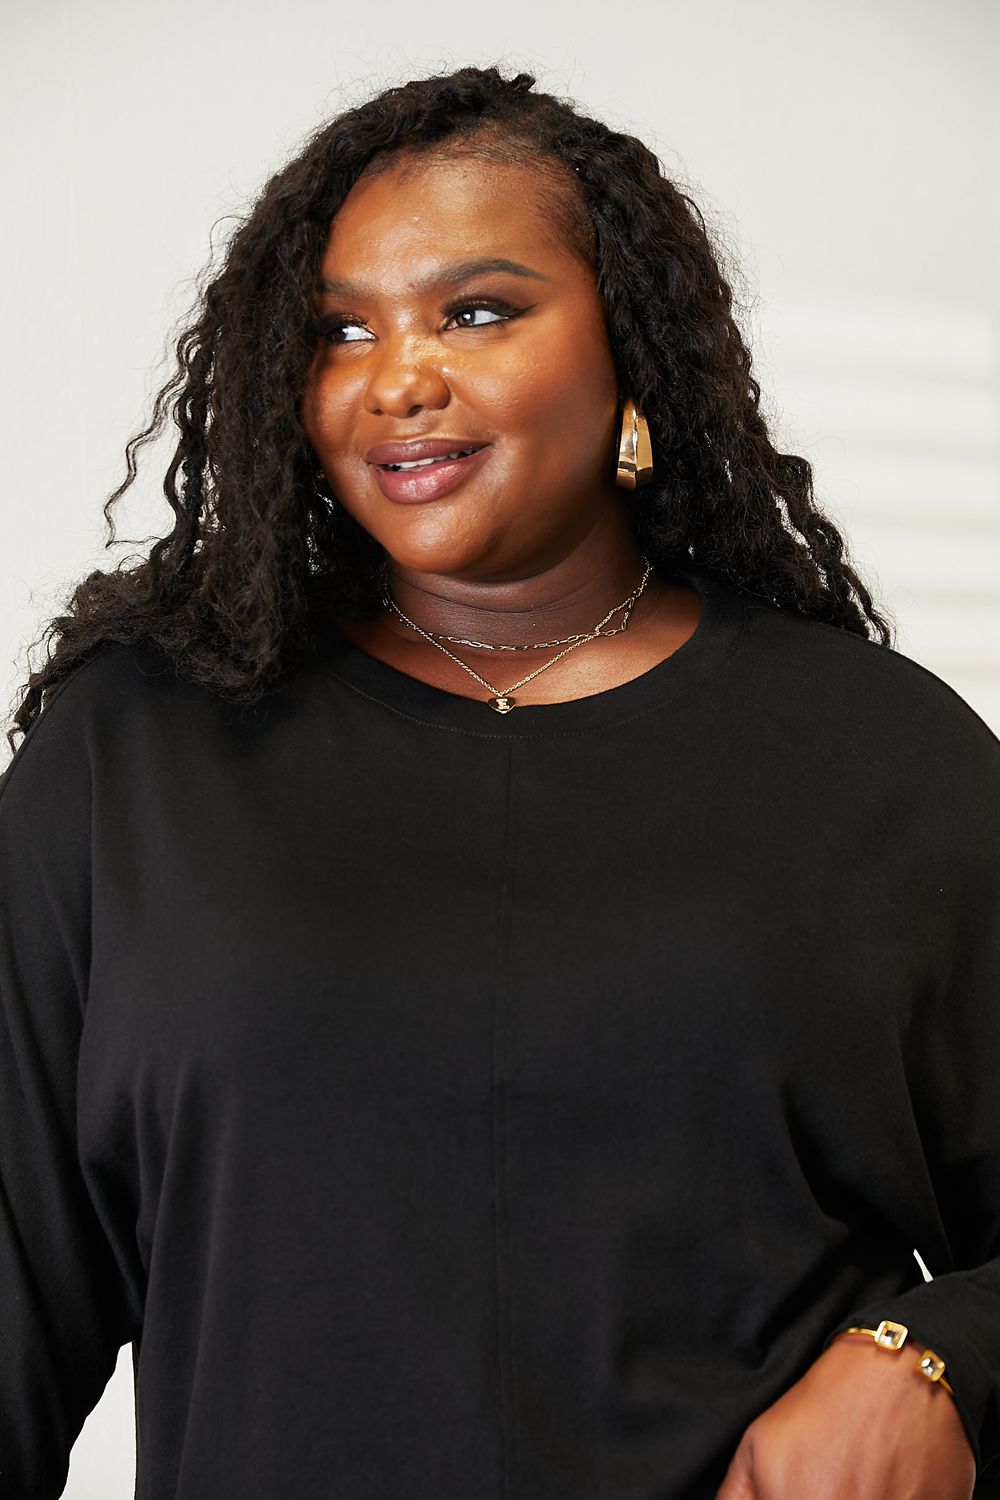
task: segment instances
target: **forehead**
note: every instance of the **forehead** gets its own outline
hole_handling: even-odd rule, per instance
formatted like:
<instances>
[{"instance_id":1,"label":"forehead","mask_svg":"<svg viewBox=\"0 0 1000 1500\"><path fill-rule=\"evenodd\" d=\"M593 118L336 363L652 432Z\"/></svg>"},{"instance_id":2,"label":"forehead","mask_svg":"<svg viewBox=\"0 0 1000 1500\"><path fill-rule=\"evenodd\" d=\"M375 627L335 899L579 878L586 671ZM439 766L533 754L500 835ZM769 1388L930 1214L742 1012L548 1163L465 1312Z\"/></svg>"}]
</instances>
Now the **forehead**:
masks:
<instances>
[{"instance_id":1,"label":"forehead","mask_svg":"<svg viewBox=\"0 0 1000 1500\"><path fill-rule=\"evenodd\" d=\"M413 267L420 261L488 256L535 263L572 259L554 229L552 215L545 212L554 190L551 175L527 164L501 162L461 154L454 157L402 159L356 181L332 222L323 261L324 275L348 281L391 262Z\"/></svg>"}]
</instances>

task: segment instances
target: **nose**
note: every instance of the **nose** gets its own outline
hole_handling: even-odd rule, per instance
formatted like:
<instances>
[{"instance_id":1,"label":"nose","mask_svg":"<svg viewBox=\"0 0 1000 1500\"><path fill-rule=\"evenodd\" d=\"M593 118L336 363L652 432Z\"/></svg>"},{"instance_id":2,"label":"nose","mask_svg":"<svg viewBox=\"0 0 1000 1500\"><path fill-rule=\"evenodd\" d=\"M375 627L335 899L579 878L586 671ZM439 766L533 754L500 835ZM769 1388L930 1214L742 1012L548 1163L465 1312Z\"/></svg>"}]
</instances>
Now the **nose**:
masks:
<instances>
[{"instance_id":1,"label":"nose","mask_svg":"<svg viewBox=\"0 0 1000 1500\"><path fill-rule=\"evenodd\" d=\"M365 394L365 409L372 414L383 414L401 418L415 415L424 408L439 409L447 405L450 398L450 390L445 374L431 353L416 340L386 338L381 342L372 362Z\"/></svg>"}]
</instances>

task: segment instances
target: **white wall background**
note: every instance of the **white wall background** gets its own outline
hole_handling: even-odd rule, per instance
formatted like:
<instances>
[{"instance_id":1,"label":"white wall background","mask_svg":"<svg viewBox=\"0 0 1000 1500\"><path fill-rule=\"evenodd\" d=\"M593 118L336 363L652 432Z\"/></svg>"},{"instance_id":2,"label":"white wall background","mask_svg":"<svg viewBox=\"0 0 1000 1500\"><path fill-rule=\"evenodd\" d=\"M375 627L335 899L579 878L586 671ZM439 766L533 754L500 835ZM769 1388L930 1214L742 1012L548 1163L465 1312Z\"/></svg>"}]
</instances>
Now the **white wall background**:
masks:
<instances>
[{"instance_id":1,"label":"white wall background","mask_svg":"<svg viewBox=\"0 0 1000 1500\"><path fill-rule=\"evenodd\" d=\"M4 354L0 367L0 645L0 702L6 708L26 674L25 650L86 570L111 566L136 547L106 550L101 504L122 475L122 450L165 368L155 368L209 249L209 226L239 208L320 118L393 81L470 62L514 65L651 144L735 246L745 269L746 332L781 444L813 461L820 500L848 532L856 558L898 620L900 648L939 674L1000 731L1000 228L998 224L1000 7L995 0L633 0L627 10L591 0L513 0L488 8L457 0L347 8L312 0L171 0L0 0L0 186L7 230L0 240L0 285ZM75 1447L66 1495L73 1500L124 1500L134 1492L131 1362L124 1350L117 1373ZM142 539L170 526L155 466L117 512L120 537Z\"/></svg>"}]
</instances>

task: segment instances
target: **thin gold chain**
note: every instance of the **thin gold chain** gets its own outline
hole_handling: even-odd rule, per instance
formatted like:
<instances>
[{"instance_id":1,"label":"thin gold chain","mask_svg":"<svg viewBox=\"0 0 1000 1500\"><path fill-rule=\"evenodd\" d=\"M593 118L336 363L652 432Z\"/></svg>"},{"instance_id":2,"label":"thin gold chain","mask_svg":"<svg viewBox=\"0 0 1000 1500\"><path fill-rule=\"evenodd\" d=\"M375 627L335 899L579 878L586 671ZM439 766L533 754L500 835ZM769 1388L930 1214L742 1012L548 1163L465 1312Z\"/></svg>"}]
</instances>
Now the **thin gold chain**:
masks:
<instances>
[{"instance_id":1,"label":"thin gold chain","mask_svg":"<svg viewBox=\"0 0 1000 1500\"><path fill-rule=\"evenodd\" d=\"M618 610L629 609L640 594L645 583L645 575L643 581L627 599L612 609L592 632L574 634L564 638L536 643L520 644L491 644L469 638L455 637L439 632L426 632L429 636L438 641L445 641L485 650L514 652L541 649L585 641L593 638L595 631L607 636L613 635L625 628L624 624L608 630L601 629Z\"/></svg>"},{"instance_id":2,"label":"thin gold chain","mask_svg":"<svg viewBox=\"0 0 1000 1500\"><path fill-rule=\"evenodd\" d=\"M577 647L601 635L610 636L625 629L634 604L646 587L652 570L652 564L644 557L645 569L642 581L624 603L614 606L589 633L571 639L571 643L555 657L528 675L504 690L499 690L444 646L428 632L407 617L387 592L382 600L406 624L417 632L445 654L472 676L498 700L507 700L513 691L529 682ZM625 612L621 625L606 631L602 628L613 615L624 608ZM520 649L536 649L529 647Z\"/></svg>"}]
</instances>

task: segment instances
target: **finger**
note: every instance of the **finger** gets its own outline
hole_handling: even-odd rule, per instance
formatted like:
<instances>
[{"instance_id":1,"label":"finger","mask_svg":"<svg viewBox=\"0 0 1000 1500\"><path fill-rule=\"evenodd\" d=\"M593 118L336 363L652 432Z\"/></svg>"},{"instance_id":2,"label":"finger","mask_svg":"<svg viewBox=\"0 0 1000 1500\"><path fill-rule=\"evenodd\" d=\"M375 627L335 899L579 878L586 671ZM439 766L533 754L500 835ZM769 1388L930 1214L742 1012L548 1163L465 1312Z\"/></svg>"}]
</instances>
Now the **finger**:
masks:
<instances>
[{"instance_id":1,"label":"finger","mask_svg":"<svg viewBox=\"0 0 1000 1500\"><path fill-rule=\"evenodd\" d=\"M733 1457L720 1488L717 1493L716 1500L757 1500L757 1492L753 1482L751 1462L751 1451L748 1443L742 1441Z\"/></svg>"}]
</instances>

